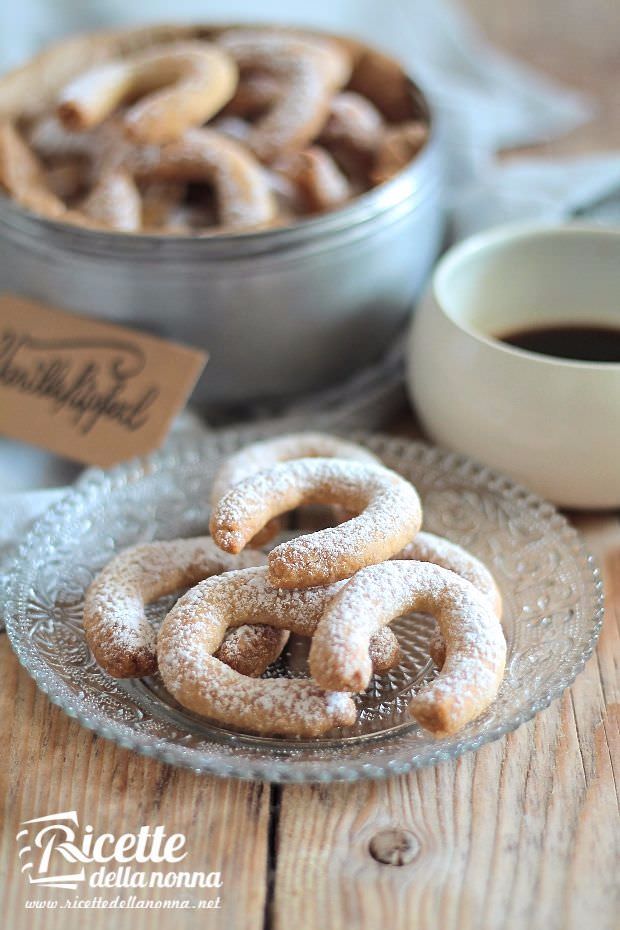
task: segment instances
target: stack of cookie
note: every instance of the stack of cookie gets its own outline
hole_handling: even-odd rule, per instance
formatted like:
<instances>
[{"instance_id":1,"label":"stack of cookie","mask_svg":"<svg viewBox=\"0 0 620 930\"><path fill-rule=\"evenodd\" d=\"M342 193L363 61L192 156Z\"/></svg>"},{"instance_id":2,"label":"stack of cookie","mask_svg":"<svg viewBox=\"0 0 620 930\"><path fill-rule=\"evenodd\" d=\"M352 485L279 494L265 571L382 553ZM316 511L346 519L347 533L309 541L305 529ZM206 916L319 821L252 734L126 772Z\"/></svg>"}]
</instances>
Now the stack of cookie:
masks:
<instances>
[{"instance_id":1,"label":"stack of cookie","mask_svg":"<svg viewBox=\"0 0 620 930\"><path fill-rule=\"evenodd\" d=\"M96 34L51 49L0 81L0 187L26 208L46 217L85 227L119 232L176 235L239 233L291 224L304 217L332 210L393 177L417 155L428 139L428 121L417 109L398 64L351 41L298 30L260 27L207 29L171 26Z\"/></svg>"},{"instance_id":2,"label":"stack of cookie","mask_svg":"<svg viewBox=\"0 0 620 930\"><path fill-rule=\"evenodd\" d=\"M414 610L434 615L440 632L431 647L440 674L413 697L409 711L419 724L438 737L456 732L484 711L495 698L504 670L506 646L501 626L501 598L492 575L474 556L449 541L421 531L422 509L416 489L362 447L326 434L302 433L253 444L230 458L219 471L213 486L211 536L142 545L120 554L96 577L87 594L83 616L87 639L99 664L114 677L145 676L158 670L168 690L182 705L198 713L250 733L312 738L356 722L356 707L350 695L365 691L373 673L385 672L399 662L399 647L389 622ZM311 503L331 506L337 525L279 543L266 554L260 549L279 532L281 515ZM259 677L280 654L290 633L311 637L308 680ZM145 616L145 604L189 586L189 590L172 606L157 635Z\"/></svg>"}]
</instances>

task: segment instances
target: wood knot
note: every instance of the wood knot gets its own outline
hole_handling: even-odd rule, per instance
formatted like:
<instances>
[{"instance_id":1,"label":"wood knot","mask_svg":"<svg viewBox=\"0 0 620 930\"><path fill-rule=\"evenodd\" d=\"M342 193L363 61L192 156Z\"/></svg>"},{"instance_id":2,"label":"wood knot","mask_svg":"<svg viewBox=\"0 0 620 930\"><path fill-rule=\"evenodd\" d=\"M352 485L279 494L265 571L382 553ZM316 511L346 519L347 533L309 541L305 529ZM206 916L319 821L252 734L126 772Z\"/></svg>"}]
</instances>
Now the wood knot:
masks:
<instances>
[{"instance_id":1,"label":"wood knot","mask_svg":"<svg viewBox=\"0 0 620 930\"><path fill-rule=\"evenodd\" d=\"M384 864L398 866L402 866L410 863L418 856L420 849L420 843L414 834L406 830L391 828L379 832L370 840L369 850L374 859Z\"/></svg>"}]
</instances>

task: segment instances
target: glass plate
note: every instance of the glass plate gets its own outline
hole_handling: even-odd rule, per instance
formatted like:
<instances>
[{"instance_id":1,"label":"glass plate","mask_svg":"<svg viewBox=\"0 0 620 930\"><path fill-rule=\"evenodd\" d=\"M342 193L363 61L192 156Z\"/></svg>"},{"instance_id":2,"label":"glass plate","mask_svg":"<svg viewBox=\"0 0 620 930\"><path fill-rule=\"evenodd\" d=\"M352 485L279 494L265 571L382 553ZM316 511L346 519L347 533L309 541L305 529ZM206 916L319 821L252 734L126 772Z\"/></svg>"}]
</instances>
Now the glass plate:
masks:
<instances>
[{"instance_id":1,"label":"glass plate","mask_svg":"<svg viewBox=\"0 0 620 930\"><path fill-rule=\"evenodd\" d=\"M356 434L355 438L416 485L423 499L425 528L466 546L492 568L505 602L504 627L508 644L507 670L497 700L487 712L455 736L437 740L413 723L406 710L411 692L436 672L427 652L435 621L413 614L394 623L403 651L402 665L386 675L376 676L367 692L358 697L358 724L314 740L266 739L231 731L186 711L173 701L157 678L119 682L105 674L93 661L84 639L81 616L84 592L99 569L118 551L138 542L204 533L208 524L210 480L223 458L244 443L265 434L254 432L215 434L200 438L182 438L162 453L104 472L91 470L59 504L46 513L26 538L15 562L5 604L7 631L20 661L51 700L91 730L136 751L201 772L282 782L349 780L384 777L457 756L514 729L559 696L580 671L593 650L602 622L602 587L598 571L572 526L550 505L505 478L465 458L420 443L380 435ZM305 675L305 641L297 638L266 675ZM158 624L175 598L166 598L149 608L151 618Z\"/></svg>"}]
</instances>

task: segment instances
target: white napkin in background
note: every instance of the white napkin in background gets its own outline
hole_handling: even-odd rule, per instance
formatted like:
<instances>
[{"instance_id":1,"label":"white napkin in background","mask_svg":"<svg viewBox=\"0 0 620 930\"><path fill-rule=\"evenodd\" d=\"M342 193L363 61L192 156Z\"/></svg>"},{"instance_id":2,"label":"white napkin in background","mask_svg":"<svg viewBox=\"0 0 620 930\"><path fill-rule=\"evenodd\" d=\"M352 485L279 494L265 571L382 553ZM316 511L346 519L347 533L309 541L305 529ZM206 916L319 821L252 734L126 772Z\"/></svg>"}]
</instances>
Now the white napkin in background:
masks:
<instances>
[{"instance_id":1,"label":"white napkin in background","mask_svg":"<svg viewBox=\"0 0 620 930\"><path fill-rule=\"evenodd\" d=\"M438 116L444 146L448 180L447 204L452 216L452 238L460 238L482 228L517 219L560 220L579 214L606 223L620 223L620 154L556 161L527 158L501 165L495 160L498 149L545 141L580 125L593 113L593 105L581 95L567 90L489 46L465 13L441 0L300 0L293 6L280 0L262 0L260 7L246 0L210 0L207 8L198 0L176 0L174 19L285 21L355 34L395 53L424 87ZM3 4L0 13L0 67L11 67L28 57L45 42L70 32L116 23L171 18L169 0L136 0L130 5L124 0L22 0L17 4ZM63 493L61 489L23 493L34 488L49 487L60 466L57 459L9 442L0 444L0 489L13 488L11 493L0 494L0 561L37 515ZM290 411L285 424L294 427L312 420L336 428L372 422L387 391L393 391L400 381L399 352L397 348L384 363L360 375L352 386L325 392L318 402L303 404ZM204 429L191 416L183 415L177 429Z\"/></svg>"},{"instance_id":2,"label":"white napkin in background","mask_svg":"<svg viewBox=\"0 0 620 930\"><path fill-rule=\"evenodd\" d=\"M522 158L502 165L492 165L485 176L466 185L452 196L451 213L452 235L457 240L486 228L503 223L530 220L557 221L583 218L588 221L608 225L620 225L620 153L616 155L595 155L569 159Z\"/></svg>"}]
</instances>

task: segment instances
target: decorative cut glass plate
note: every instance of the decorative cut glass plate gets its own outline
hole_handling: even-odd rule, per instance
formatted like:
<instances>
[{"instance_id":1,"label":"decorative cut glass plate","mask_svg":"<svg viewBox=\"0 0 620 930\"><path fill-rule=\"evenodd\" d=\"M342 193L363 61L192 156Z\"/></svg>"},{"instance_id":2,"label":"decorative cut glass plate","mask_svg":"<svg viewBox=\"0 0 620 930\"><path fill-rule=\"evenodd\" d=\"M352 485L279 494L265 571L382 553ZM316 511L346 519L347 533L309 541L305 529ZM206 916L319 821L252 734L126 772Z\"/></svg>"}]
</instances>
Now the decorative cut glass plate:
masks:
<instances>
[{"instance_id":1,"label":"decorative cut glass plate","mask_svg":"<svg viewBox=\"0 0 620 930\"><path fill-rule=\"evenodd\" d=\"M422 615L410 615L393 623L402 647L402 663L387 675L375 676L368 691L358 697L358 723L313 740L267 739L232 731L186 711L169 696L158 678L118 681L105 674L92 659L81 628L84 591L100 568L117 552L137 542L203 534L208 526L210 484L222 459L244 443L262 436L258 431L181 439L161 453L105 472L90 471L60 503L48 511L26 538L13 565L5 606L7 632L20 661L51 700L91 730L136 751L201 772L282 782L325 781L384 777L454 757L513 730L560 695L580 671L593 650L602 622L602 587L598 572L572 526L550 505L505 478L465 458L416 442L378 435L358 434L354 437L417 486L424 504L424 527L467 547L493 570L506 605L503 623L508 645L506 672L498 697L489 710L456 735L438 740L414 724L406 709L412 692L436 673L427 650L435 622ZM296 637L267 675L305 675L306 642ZM152 622L159 623L175 598L165 598L148 609Z\"/></svg>"}]
</instances>

